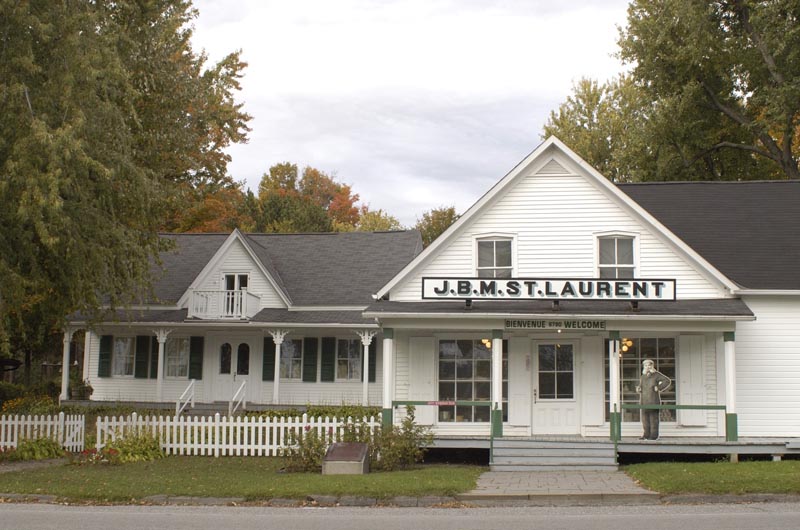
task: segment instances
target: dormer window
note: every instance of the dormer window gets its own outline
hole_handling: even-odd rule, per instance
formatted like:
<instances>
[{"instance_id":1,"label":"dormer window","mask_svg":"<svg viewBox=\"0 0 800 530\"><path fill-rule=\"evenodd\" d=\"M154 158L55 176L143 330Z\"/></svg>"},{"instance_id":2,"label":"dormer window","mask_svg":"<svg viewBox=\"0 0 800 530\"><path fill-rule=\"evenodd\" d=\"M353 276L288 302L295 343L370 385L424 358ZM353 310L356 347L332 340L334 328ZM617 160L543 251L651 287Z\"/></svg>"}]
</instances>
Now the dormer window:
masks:
<instances>
[{"instance_id":1,"label":"dormer window","mask_svg":"<svg viewBox=\"0 0 800 530\"><path fill-rule=\"evenodd\" d=\"M635 274L634 251L634 238L630 236L605 236L598 238L599 257L598 264L600 278L633 278Z\"/></svg>"},{"instance_id":2,"label":"dormer window","mask_svg":"<svg viewBox=\"0 0 800 530\"><path fill-rule=\"evenodd\" d=\"M477 241L477 276L483 278L510 278L512 275L512 238L482 238Z\"/></svg>"}]
</instances>

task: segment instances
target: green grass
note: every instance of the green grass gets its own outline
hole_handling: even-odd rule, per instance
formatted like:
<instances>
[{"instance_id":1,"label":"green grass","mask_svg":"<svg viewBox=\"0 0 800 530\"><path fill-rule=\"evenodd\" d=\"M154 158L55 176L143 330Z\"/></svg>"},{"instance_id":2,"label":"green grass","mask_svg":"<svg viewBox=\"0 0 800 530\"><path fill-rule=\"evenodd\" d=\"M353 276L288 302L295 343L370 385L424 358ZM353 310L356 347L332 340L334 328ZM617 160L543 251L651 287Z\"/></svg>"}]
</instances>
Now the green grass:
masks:
<instances>
[{"instance_id":1,"label":"green grass","mask_svg":"<svg viewBox=\"0 0 800 530\"><path fill-rule=\"evenodd\" d=\"M280 458L252 458L169 457L154 461L113 466L105 465L66 465L0 475L0 493L50 494L66 499L114 502L133 501L152 495L221 497L243 497L249 500L277 498L303 498L309 494L328 495L352 495L385 498L397 496L451 495L473 489L477 478L487 468L472 466L428 465L407 471L372 473L360 476L325 475L310 473L278 473L283 464Z\"/></svg>"},{"instance_id":2,"label":"green grass","mask_svg":"<svg viewBox=\"0 0 800 530\"><path fill-rule=\"evenodd\" d=\"M625 472L646 487L657 492L675 494L684 493L731 494L766 493L800 494L800 460L777 462L743 462L734 464L727 462L705 463L651 463L630 465L623 468Z\"/></svg>"}]
</instances>

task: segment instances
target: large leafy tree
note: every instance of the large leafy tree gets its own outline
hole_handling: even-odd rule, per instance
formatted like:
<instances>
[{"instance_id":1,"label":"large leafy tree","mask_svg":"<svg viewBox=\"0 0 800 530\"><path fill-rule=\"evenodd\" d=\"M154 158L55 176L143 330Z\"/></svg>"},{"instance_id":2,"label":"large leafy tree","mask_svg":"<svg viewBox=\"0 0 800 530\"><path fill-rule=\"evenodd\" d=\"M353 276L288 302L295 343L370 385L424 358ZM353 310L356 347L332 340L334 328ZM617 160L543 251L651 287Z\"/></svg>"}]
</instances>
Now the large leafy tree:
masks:
<instances>
[{"instance_id":1,"label":"large leafy tree","mask_svg":"<svg viewBox=\"0 0 800 530\"><path fill-rule=\"evenodd\" d=\"M195 14L188 2L122 0L113 4L83 0L0 0L0 227L0 338L4 351L26 349L26 357L46 339L47 331L60 327L69 312L80 311L93 315L103 303L115 306L134 301L149 278L149 262L163 246L156 231L175 202L177 182L190 186L225 182L226 144L245 140L247 115L232 101L242 64L234 54L208 70L203 68L205 58L191 49L187 24Z\"/></svg>"},{"instance_id":2,"label":"large leafy tree","mask_svg":"<svg viewBox=\"0 0 800 530\"><path fill-rule=\"evenodd\" d=\"M427 247L459 218L454 206L445 207L443 206L438 208L434 208L424 213L417 221L415 227L420 233L422 238L423 246Z\"/></svg>"},{"instance_id":3,"label":"large leafy tree","mask_svg":"<svg viewBox=\"0 0 800 530\"><path fill-rule=\"evenodd\" d=\"M629 6L627 27L623 30L620 41L621 58L633 66L631 74L635 82L655 104L658 119L674 125L693 141L683 141L684 155L687 161L708 164L708 153L734 153L728 160L729 164L740 164L745 158L756 159L757 163L745 164L754 171L788 178L800 178L798 132L800 115L800 5L794 0L755 1L733 0L706 2L686 2L682 0L636 0Z\"/></svg>"}]
</instances>

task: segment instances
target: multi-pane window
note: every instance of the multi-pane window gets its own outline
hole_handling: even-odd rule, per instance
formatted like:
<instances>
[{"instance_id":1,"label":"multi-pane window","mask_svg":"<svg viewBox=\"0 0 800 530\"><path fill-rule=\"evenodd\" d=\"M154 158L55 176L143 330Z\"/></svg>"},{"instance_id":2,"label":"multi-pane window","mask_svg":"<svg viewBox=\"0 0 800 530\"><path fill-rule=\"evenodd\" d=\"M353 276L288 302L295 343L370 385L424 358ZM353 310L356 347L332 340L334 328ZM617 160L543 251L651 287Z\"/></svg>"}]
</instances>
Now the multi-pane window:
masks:
<instances>
[{"instance_id":1,"label":"multi-pane window","mask_svg":"<svg viewBox=\"0 0 800 530\"><path fill-rule=\"evenodd\" d=\"M538 399L574 399L574 354L572 344L539 344L537 353L538 367Z\"/></svg>"},{"instance_id":2,"label":"multi-pane window","mask_svg":"<svg viewBox=\"0 0 800 530\"><path fill-rule=\"evenodd\" d=\"M168 377L188 377L189 367L189 338L168 338L165 345L165 375Z\"/></svg>"},{"instance_id":3,"label":"multi-pane window","mask_svg":"<svg viewBox=\"0 0 800 530\"><path fill-rule=\"evenodd\" d=\"M132 376L134 373L134 337L114 337L113 356L113 375L118 376Z\"/></svg>"},{"instance_id":4,"label":"multi-pane window","mask_svg":"<svg viewBox=\"0 0 800 530\"><path fill-rule=\"evenodd\" d=\"M642 362L646 359L654 360L655 369L672 380L672 384L668 390L661 393L661 404L676 404L676 363L675 338L623 338L620 342L620 399L622 404L639 404L640 397L636 390L642 375ZM605 359L605 408L606 420L609 421L609 362L606 354ZM622 421L633 422L641 420L639 410L623 410ZM674 410L661 410L660 415L661 421L674 422L676 418ZM606 352L609 341L605 340Z\"/></svg>"},{"instance_id":5,"label":"multi-pane window","mask_svg":"<svg viewBox=\"0 0 800 530\"><path fill-rule=\"evenodd\" d=\"M466 339L462 340L439 340L438 388L438 400L443 401L491 401L491 384L492 362L491 341L487 339ZM488 422L490 418L490 408L482 406L439 406L439 422ZM503 340L502 393L503 420L508 421L508 374L507 341Z\"/></svg>"},{"instance_id":6,"label":"multi-pane window","mask_svg":"<svg viewBox=\"0 0 800 530\"><path fill-rule=\"evenodd\" d=\"M477 241L478 256L477 265L477 271L478 277L487 278L510 278L512 274L512 243L511 239L483 239Z\"/></svg>"},{"instance_id":7,"label":"multi-pane window","mask_svg":"<svg viewBox=\"0 0 800 530\"><path fill-rule=\"evenodd\" d=\"M599 259L598 261L600 278L633 278L635 269L634 258L634 240L632 237L611 236L607 237L601 237L598 239L599 247Z\"/></svg>"},{"instance_id":8,"label":"multi-pane window","mask_svg":"<svg viewBox=\"0 0 800 530\"><path fill-rule=\"evenodd\" d=\"M300 380L302 376L302 340L298 339L284 340L281 345L280 364L280 379L293 379Z\"/></svg>"},{"instance_id":9,"label":"multi-pane window","mask_svg":"<svg viewBox=\"0 0 800 530\"><path fill-rule=\"evenodd\" d=\"M361 362L362 344L359 339L340 339L337 341L336 364L336 380L361 380Z\"/></svg>"}]
</instances>

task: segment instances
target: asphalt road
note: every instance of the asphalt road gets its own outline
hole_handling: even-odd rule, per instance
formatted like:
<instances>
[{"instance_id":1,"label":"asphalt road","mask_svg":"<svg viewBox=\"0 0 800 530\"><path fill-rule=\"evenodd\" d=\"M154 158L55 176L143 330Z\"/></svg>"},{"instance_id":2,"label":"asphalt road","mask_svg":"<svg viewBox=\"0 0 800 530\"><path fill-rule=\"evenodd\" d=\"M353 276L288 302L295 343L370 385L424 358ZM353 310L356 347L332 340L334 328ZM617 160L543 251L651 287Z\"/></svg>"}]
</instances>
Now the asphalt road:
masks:
<instances>
[{"instance_id":1,"label":"asphalt road","mask_svg":"<svg viewBox=\"0 0 800 530\"><path fill-rule=\"evenodd\" d=\"M293 508L166 506L69 506L26 504L0 504L0 530L109 530L147 530L151 529L192 530L252 529L311 530L428 530L527 530L543 528L549 530L623 530L637 528L652 530L731 530L735 529L782 530L800 529L800 503L729 504L696 505L536 508L511 507L450 509L416 508Z\"/></svg>"}]
</instances>

